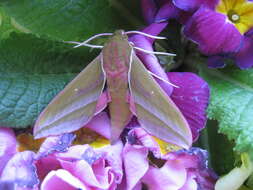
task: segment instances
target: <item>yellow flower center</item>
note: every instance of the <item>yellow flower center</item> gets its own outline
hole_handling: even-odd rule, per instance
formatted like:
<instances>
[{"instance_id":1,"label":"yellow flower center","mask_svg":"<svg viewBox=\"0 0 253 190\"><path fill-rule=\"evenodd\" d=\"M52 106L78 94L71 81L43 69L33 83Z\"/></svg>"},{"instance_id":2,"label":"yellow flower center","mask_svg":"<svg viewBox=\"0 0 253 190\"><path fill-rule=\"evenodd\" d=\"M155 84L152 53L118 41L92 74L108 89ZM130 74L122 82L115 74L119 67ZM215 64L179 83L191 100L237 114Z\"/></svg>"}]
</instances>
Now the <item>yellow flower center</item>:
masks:
<instances>
[{"instance_id":1,"label":"yellow flower center","mask_svg":"<svg viewBox=\"0 0 253 190\"><path fill-rule=\"evenodd\" d=\"M253 27L253 2L251 2L247 0L220 0L219 4L217 5L216 10L218 12L226 15L228 20L229 21L235 25L235 26L242 35L248 31L249 29Z\"/></svg>"},{"instance_id":2,"label":"yellow flower center","mask_svg":"<svg viewBox=\"0 0 253 190\"><path fill-rule=\"evenodd\" d=\"M40 146L43 142L45 139L46 138L38 139L35 140L32 134L28 133L22 133L17 136L18 146L17 148L19 152L25 151L28 150L36 152L39 150Z\"/></svg>"},{"instance_id":3,"label":"yellow flower center","mask_svg":"<svg viewBox=\"0 0 253 190\"><path fill-rule=\"evenodd\" d=\"M153 135L154 140L158 143L160 150L163 156L164 155L165 155L170 152L180 150L181 148L177 146L166 142L154 136Z\"/></svg>"},{"instance_id":4,"label":"yellow flower center","mask_svg":"<svg viewBox=\"0 0 253 190\"><path fill-rule=\"evenodd\" d=\"M110 141L102 136L91 130L87 128L82 128L75 132L76 136L76 138L73 144L89 144L91 147L96 148L100 148L105 146L110 145Z\"/></svg>"}]
</instances>

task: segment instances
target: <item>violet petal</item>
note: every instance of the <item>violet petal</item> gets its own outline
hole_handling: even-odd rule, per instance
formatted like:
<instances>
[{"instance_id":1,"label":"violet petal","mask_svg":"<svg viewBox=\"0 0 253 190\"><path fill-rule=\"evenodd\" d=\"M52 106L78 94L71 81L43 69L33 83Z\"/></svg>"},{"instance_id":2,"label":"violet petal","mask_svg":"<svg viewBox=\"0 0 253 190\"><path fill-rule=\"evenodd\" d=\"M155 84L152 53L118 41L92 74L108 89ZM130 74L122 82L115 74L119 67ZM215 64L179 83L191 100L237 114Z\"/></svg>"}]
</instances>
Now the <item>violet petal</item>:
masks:
<instances>
[{"instance_id":1,"label":"violet petal","mask_svg":"<svg viewBox=\"0 0 253 190\"><path fill-rule=\"evenodd\" d=\"M58 160L73 161L80 160L84 158L82 157L86 150L90 149L91 147L87 144L83 145L76 145L69 147L68 151L67 152L59 153L55 154L55 156Z\"/></svg>"},{"instance_id":2,"label":"violet petal","mask_svg":"<svg viewBox=\"0 0 253 190\"><path fill-rule=\"evenodd\" d=\"M163 5L159 10L156 15L155 20L155 22L160 22L167 21L167 20L172 18L176 18L178 17L180 12L178 8L176 7L175 6L172 2L173 1L169 1Z\"/></svg>"},{"instance_id":3,"label":"violet petal","mask_svg":"<svg viewBox=\"0 0 253 190\"><path fill-rule=\"evenodd\" d=\"M71 145L73 140L75 139L75 135L70 133L67 133L62 135L56 136L54 136L46 138L46 139L41 146L37 154L37 156L38 158L44 156L46 156L55 152L63 152L67 151L67 148Z\"/></svg>"},{"instance_id":4,"label":"violet petal","mask_svg":"<svg viewBox=\"0 0 253 190\"><path fill-rule=\"evenodd\" d=\"M182 72L181 73L175 72L169 72L168 76L171 82L179 87L174 89L171 97L174 102L178 107L188 122L191 129L194 141L196 141L199 135L199 131L204 128L207 120L206 115L206 110L209 100L209 88L207 83L202 79L194 73Z\"/></svg>"},{"instance_id":5,"label":"violet petal","mask_svg":"<svg viewBox=\"0 0 253 190\"><path fill-rule=\"evenodd\" d=\"M243 44L241 48L237 54L235 56L235 60L237 65L242 69L247 69L252 67L253 65L253 36L247 37L249 36L244 36Z\"/></svg>"},{"instance_id":6,"label":"violet petal","mask_svg":"<svg viewBox=\"0 0 253 190\"><path fill-rule=\"evenodd\" d=\"M221 14L207 8L201 7L189 20L186 25L184 29L184 33L185 33L187 37L198 44L200 49L203 53L207 55L211 55L231 53L237 52L239 50L242 40L242 36L233 24L227 21L226 15Z\"/></svg>"},{"instance_id":7,"label":"violet petal","mask_svg":"<svg viewBox=\"0 0 253 190\"><path fill-rule=\"evenodd\" d=\"M158 10L158 7L156 2L154 1L156 0L141 0L142 13L145 20L148 24L150 24L154 22L154 19L156 14Z\"/></svg>"},{"instance_id":8,"label":"violet petal","mask_svg":"<svg viewBox=\"0 0 253 190\"><path fill-rule=\"evenodd\" d=\"M174 5L181 9L185 11L195 11L202 6L207 7L211 9L214 9L217 4L220 1L218 0L173 0Z\"/></svg>"},{"instance_id":9,"label":"violet petal","mask_svg":"<svg viewBox=\"0 0 253 190\"><path fill-rule=\"evenodd\" d=\"M35 153L34 153L30 151L24 151L26 152L21 152L14 155L9 161L3 171L1 177L1 181L10 181L20 187L25 188L32 188L36 187L39 183L38 177L36 172L36 168L34 163Z\"/></svg>"},{"instance_id":10,"label":"violet petal","mask_svg":"<svg viewBox=\"0 0 253 190\"><path fill-rule=\"evenodd\" d=\"M208 61L207 61L209 69L210 68L221 68L225 67L225 60L223 59L226 59L222 56L216 55L214 56L212 56L208 57Z\"/></svg>"}]
</instances>

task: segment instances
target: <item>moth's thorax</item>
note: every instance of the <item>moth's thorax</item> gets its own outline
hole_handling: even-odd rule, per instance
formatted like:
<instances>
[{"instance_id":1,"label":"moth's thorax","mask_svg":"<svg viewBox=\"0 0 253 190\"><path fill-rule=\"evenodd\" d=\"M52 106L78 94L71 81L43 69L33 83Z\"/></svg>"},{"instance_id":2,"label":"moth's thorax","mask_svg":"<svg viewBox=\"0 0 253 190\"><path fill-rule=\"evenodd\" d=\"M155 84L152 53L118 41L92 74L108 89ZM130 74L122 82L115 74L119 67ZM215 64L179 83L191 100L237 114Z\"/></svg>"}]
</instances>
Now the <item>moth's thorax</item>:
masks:
<instances>
[{"instance_id":1,"label":"moth's thorax","mask_svg":"<svg viewBox=\"0 0 253 190\"><path fill-rule=\"evenodd\" d=\"M111 38L109 40L105 45L102 51L103 63L103 67L105 71L107 78L108 79L112 78L120 80L126 80L127 78L131 56L132 49L133 49L131 45L128 41L127 36L121 31L116 31L114 36Z\"/></svg>"}]
</instances>

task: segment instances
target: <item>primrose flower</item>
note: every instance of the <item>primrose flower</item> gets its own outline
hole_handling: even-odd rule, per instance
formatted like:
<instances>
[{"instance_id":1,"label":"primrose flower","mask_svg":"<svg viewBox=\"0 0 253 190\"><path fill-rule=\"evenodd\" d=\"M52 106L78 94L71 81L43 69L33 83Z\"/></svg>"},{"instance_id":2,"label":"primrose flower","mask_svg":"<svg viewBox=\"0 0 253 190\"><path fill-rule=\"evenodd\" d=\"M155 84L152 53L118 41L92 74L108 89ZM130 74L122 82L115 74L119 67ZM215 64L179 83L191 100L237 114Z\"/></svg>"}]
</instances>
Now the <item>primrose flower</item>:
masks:
<instances>
[{"instance_id":1,"label":"primrose flower","mask_svg":"<svg viewBox=\"0 0 253 190\"><path fill-rule=\"evenodd\" d=\"M208 60L208 65L211 67L224 67L225 63L225 59L233 59L240 69L246 69L253 66L253 60L251 51L252 49L252 32L248 32L253 28L253 0L187 0L147 1L143 0L142 2L143 14L148 23L165 21L172 18L175 18L181 22L184 26L184 33L189 39L198 44L200 51L205 55L210 56Z\"/></svg>"},{"instance_id":2,"label":"primrose flower","mask_svg":"<svg viewBox=\"0 0 253 190\"><path fill-rule=\"evenodd\" d=\"M104 133L108 135L106 131L111 131L107 128L109 120L107 114L103 112L98 115L85 127L73 134L64 134L60 136L50 137L40 140L33 140L32 136L28 134L20 134L16 139L12 130L3 128L0 128L0 135L2 141L1 152L5 153L0 158L3 162L1 166L0 189L15 188L22 190L30 189L35 190L39 189L42 190L58 190L92 189L96 190L105 189L111 190L116 189L117 185L120 184L123 176L121 154L123 146L120 140L115 145L110 145L108 139L93 131L87 128L93 128L98 131L102 131L98 128L105 128Z\"/></svg>"},{"instance_id":3,"label":"primrose flower","mask_svg":"<svg viewBox=\"0 0 253 190\"><path fill-rule=\"evenodd\" d=\"M253 2L246 0L221 0L217 2L215 1L208 6L202 6L199 3L199 7L196 11L188 21L185 26L184 31L187 37L198 44L200 49L205 55L212 56L216 56L216 58L211 58L209 61L209 66L214 67L220 67L225 65L221 58L233 58L241 69L245 69L250 67L253 65L252 60L252 56L250 52L250 47L252 42L249 38L247 34L253 27ZM191 1L185 1L187 6L191 6ZM179 5L181 1L177 1L174 5Z\"/></svg>"},{"instance_id":4,"label":"primrose flower","mask_svg":"<svg viewBox=\"0 0 253 190\"><path fill-rule=\"evenodd\" d=\"M125 171L125 185L127 190L134 189L141 189L146 186L150 190L168 190L166 189L175 190L196 190L198 189L213 190L217 177L212 170L208 169L207 162L207 153L199 148L192 148L188 151L180 150L172 152L167 150L167 153L160 157L156 157L163 154L158 151L163 149L161 143L157 143L157 140L149 135L141 128L135 128L130 131L128 141L124 147L123 152L123 160ZM153 153L153 157L149 154L149 150Z\"/></svg>"}]
</instances>

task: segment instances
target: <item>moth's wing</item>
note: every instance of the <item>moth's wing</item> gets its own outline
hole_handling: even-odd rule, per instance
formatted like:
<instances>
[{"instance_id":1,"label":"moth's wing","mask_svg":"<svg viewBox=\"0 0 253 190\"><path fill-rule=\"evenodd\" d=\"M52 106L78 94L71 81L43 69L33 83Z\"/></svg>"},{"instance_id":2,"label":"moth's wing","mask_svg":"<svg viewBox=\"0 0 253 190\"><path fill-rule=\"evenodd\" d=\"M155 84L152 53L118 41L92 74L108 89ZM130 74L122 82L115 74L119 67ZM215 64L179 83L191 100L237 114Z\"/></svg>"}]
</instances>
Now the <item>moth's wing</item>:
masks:
<instances>
[{"instance_id":1,"label":"moth's wing","mask_svg":"<svg viewBox=\"0 0 253 190\"><path fill-rule=\"evenodd\" d=\"M39 138L52 135L59 135L59 134L71 132L80 128L84 125L88 123L93 116L96 110L97 101L102 93L105 83L106 78L102 66L101 59L101 55L94 60L79 74L57 95L44 110L40 115L34 126L34 134L35 138Z\"/></svg>"},{"instance_id":2,"label":"moth's wing","mask_svg":"<svg viewBox=\"0 0 253 190\"><path fill-rule=\"evenodd\" d=\"M135 54L133 51L132 58L131 67L129 73L129 82L130 94L134 102L136 114L139 122L143 128L147 130L150 134L155 136L165 141L179 146L185 148L189 148L192 143L192 136L191 131L187 122L181 112L170 98L162 89L154 79Z\"/></svg>"}]
</instances>

